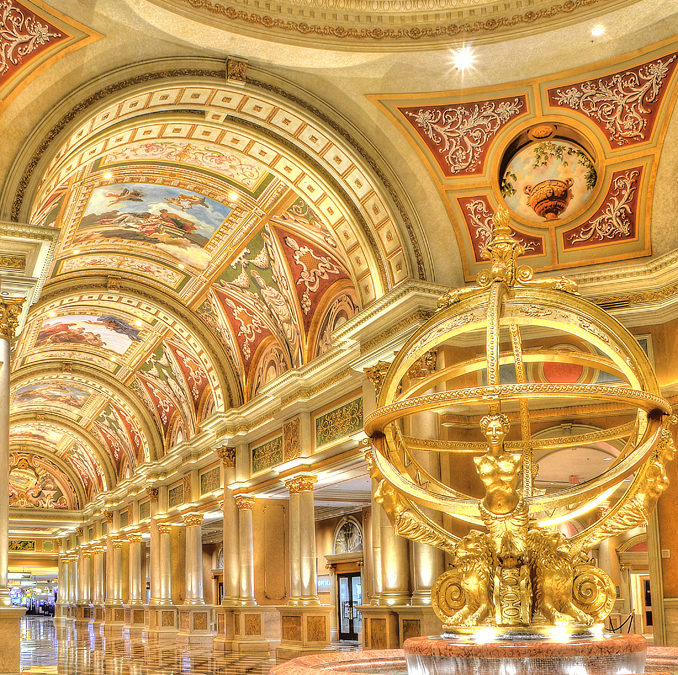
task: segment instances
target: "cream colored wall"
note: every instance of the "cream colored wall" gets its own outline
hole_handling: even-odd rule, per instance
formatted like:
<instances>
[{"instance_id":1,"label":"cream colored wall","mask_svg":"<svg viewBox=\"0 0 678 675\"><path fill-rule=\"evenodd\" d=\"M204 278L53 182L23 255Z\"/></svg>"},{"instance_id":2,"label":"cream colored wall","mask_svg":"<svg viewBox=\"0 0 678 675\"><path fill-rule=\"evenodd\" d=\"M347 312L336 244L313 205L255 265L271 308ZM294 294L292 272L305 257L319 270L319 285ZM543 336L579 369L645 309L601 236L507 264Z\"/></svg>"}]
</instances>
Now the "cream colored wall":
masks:
<instances>
[{"instance_id":1,"label":"cream colored wall","mask_svg":"<svg viewBox=\"0 0 678 675\"><path fill-rule=\"evenodd\" d=\"M257 500L253 513L254 551L254 581L255 599L259 605L268 605L283 604L287 602L289 591L288 571L289 567L288 524L288 500Z\"/></svg>"}]
</instances>

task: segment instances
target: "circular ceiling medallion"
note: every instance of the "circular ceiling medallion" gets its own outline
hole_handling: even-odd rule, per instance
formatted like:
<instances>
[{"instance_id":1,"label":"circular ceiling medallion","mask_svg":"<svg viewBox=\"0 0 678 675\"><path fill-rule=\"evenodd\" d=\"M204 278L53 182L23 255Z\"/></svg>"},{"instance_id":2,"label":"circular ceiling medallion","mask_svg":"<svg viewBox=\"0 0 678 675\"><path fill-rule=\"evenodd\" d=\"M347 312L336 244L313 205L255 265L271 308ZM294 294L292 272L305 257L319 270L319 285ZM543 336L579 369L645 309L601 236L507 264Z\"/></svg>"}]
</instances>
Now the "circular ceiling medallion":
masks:
<instances>
[{"instance_id":1,"label":"circular ceiling medallion","mask_svg":"<svg viewBox=\"0 0 678 675\"><path fill-rule=\"evenodd\" d=\"M525 132L511 144L503 159L500 182L500 191L507 206L520 219L533 223L546 223L554 221L568 220L583 209L593 194L597 179L597 173L593 156L567 129L561 129L549 124L539 124Z\"/></svg>"}]
</instances>

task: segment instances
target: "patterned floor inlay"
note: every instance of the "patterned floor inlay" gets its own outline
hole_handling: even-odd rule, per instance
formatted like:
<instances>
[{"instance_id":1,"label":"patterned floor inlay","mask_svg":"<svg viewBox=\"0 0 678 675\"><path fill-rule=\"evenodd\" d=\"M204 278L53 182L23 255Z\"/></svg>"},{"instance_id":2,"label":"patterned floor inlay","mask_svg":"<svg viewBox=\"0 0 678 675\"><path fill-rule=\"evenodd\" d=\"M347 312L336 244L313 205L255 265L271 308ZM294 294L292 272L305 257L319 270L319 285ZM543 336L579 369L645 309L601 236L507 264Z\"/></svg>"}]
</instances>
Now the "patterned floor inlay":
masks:
<instances>
[{"instance_id":1,"label":"patterned floor inlay","mask_svg":"<svg viewBox=\"0 0 678 675\"><path fill-rule=\"evenodd\" d=\"M210 647L193 646L189 647L178 645L172 639L165 642L150 641L146 638L126 635L111 635L93 627L75 626L71 621L66 625L55 625L52 619L35 617L23 617L22 622L21 666L23 674L38 675L182 675L266 675L274 664L274 660L254 655L243 655L215 651Z\"/></svg>"}]
</instances>

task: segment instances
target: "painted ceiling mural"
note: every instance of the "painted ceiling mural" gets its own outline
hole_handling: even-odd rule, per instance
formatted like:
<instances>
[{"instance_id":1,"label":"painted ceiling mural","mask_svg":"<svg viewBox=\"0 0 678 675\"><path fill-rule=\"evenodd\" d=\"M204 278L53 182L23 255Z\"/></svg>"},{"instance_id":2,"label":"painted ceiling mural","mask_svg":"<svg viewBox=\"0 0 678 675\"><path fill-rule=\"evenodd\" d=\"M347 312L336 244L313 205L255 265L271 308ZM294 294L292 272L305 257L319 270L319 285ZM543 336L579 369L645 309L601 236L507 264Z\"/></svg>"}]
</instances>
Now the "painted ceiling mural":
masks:
<instances>
[{"instance_id":1,"label":"painted ceiling mural","mask_svg":"<svg viewBox=\"0 0 678 675\"><path fill-rule=\"evenodd\" d=\"M332 332L355 315L376 287L362 245L348 227L344 207L287 160L282 168L270 169L271 157L247 139L229 136L230 147L217 141L224 135L223 127L201 125L207 137L198 137L196 123L144 121L89 138L79 130L65 141L44 175L32 209L31 223L61 228L50 278L16 346L11 406L13 447L27 447L43 454L52 453L80 483L84 502L134 474L140 465L168 453L177 442L190 440L210 414L247 401L279 376L332 348Z\"/></svg>"},{"instance_id":2,"label":"painted ceiling mural","mask_svg":"<svg viewBox=\"0 0 678 675\"><path fill-rule=\"evenodd\" d=\"M521 241L530 264L535 270L557 269L644 256L650 253L649 216L651 189L665 127L676 97L678 53L657 49L615 64L547 76L538 80L485 90L405 95L376 95L371 98L408 138L433 176L450 216L462 254L466 279L474 279L484 260L483 253L491 232L491 219L497 208L508 207L515 225L514 234Z\"/></svg>"}]
</instances>

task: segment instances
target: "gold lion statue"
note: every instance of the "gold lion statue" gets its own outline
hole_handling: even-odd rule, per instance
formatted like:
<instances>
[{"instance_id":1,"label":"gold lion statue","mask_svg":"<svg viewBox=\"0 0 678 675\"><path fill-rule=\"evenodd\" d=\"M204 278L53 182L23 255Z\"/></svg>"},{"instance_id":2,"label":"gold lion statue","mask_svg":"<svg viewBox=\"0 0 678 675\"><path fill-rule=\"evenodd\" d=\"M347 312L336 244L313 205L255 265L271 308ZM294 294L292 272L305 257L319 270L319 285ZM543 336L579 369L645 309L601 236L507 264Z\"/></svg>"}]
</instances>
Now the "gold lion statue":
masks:
<instances>
[{"instance_id":1,"label":"gold lion statue","mask_svg":"<svg viewBox=\"0 0 678 675\"><path fill-rule=\"evenodd\" d=\"M569 543L560 532L546 532L538 530L531 530L528 535L528 550L534 596L533 614L541 614L547 623L554 624L573 622L585 625L594 624L594 618L577 607L573 601L573 592L574 572Z\"/></svg>"},{"instance_id":2,"label":"gold lion statue","mask_svg":"<svg viewBox=\"0 0 678 675\"><path fill-rule=\"evenodd\" d=\"M456 547L453 564L450 569L437 579L432 590L433 605L436 613L446 626L458 625L467 626L477 626L493 613L492 603L494 564L488 535L473 529L469 534L460 540Z\"/></svg>"}]
</instances>

